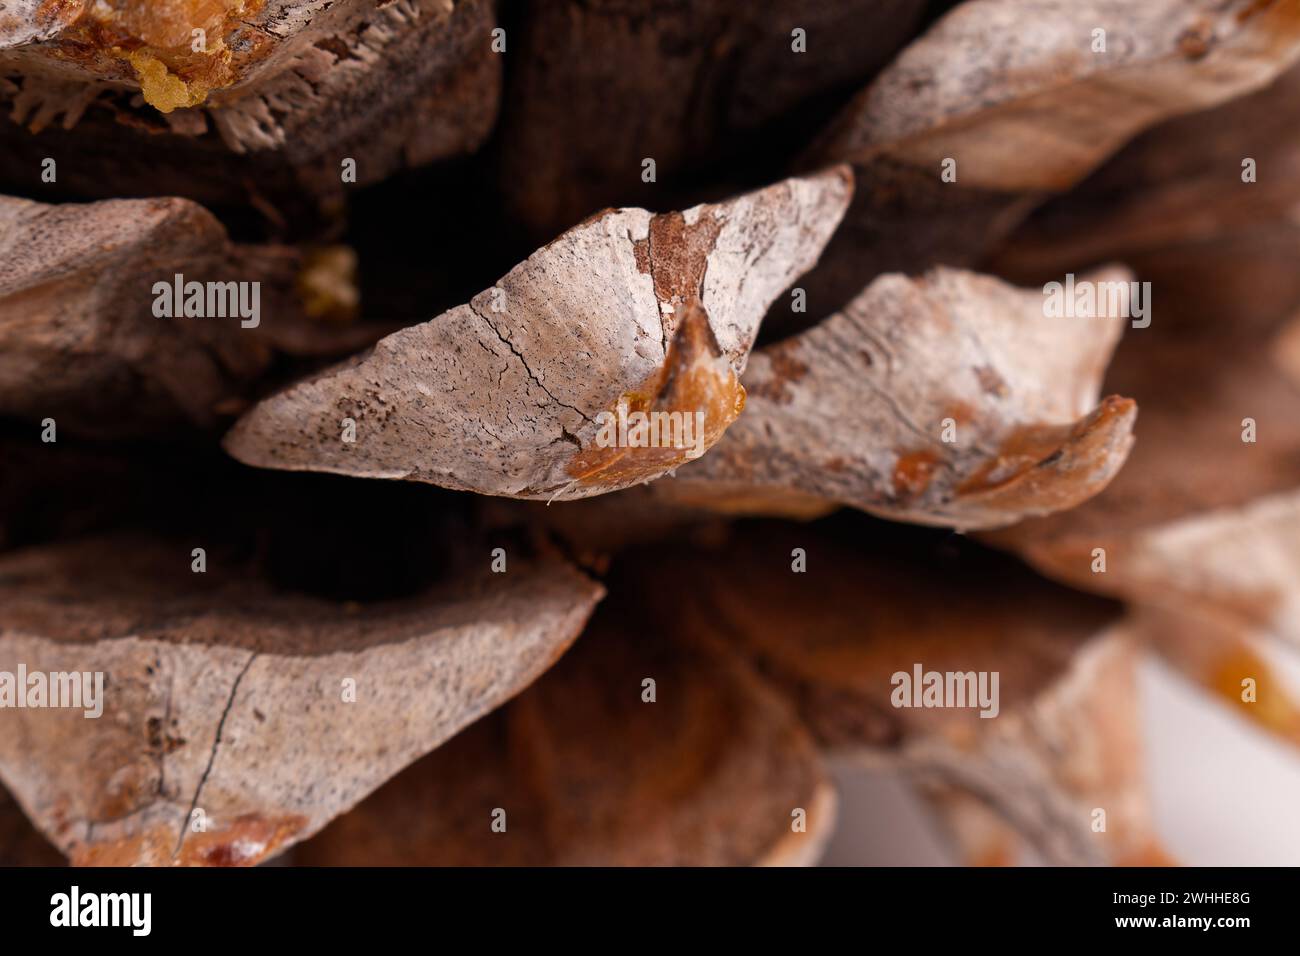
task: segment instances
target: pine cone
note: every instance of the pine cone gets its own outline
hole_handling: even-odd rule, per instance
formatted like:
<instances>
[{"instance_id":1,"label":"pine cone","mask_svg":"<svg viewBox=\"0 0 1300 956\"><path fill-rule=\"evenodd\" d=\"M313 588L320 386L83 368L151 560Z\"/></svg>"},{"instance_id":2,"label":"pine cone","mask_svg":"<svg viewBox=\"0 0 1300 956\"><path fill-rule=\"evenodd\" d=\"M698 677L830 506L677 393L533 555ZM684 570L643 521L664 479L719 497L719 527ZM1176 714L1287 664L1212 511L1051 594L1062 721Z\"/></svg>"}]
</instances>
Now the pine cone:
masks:
<instances>
[{"instance_id":1,"label":"pine cone","mask_svg":"<svg viewBox=\"0 0 1300 956\"><path fill-rule=\"evenodd\" d=\"M1153 864L1189 856L1154 823L1170 806L1149 754L1151 674L1283 741L1300 745L1300 710L1271 664L1300 634L1300 224L1300 0L530 0L338 0L108 0L52 4L0 3L0 446L0 864L305 865L728 865L882 861L850 846L849 823L894 809L856 794L854 764L896 777L950 858L966 863ZM926 859L921 839L899 847L906 862Z\"/></svg>"}]
</instances>

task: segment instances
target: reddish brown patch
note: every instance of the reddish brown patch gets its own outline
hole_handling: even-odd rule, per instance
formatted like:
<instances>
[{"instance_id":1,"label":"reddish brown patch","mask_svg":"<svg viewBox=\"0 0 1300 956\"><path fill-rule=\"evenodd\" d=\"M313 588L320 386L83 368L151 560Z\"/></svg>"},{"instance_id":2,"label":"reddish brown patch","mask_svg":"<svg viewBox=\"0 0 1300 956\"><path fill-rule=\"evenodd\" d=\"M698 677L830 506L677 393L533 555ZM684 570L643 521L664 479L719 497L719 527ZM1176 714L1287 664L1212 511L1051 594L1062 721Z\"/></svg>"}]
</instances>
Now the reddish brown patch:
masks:
<instances>
[{"instance_id":1,"label":"reddish brown patch","mask_svg":"<svg viewBox=\"0 0 1300 956\"><path fill-rule=\"evenodd\" d=\"M634 392L621 396L627 413L676 412L689 417L694 429L696 412L704 412L704 449L712 445L743 410L746 393L734 371L722 356L702 302L702 286L709 256L722 226L711 213L704 213L691 225L681 213L675 212L652 217L646 239L632 244L638 268L652 277L666 348L665 360L660 369ZM570 460L566 472L583 483L618 486L657 477L687 460L692 447L602 447L593 443ZM618 402L608 411L617 414Z\"/></svg>"},{"instance_id":2,"label":"reddish brown patch","mask_svg":"<svg viewBox=\"0 0 1300 956\"><path fill-rule=\"evenodd\" d=\"M1277 0L1254 0L1249 4L1236 14L1238 22L1244 22L1274 4Z\"/></svg>"},{"instance_id":3,"label":"reddish brown patch","mask_svg":"<svg viewBox=\"0 0 1300 956\"><path fill-rule=\"evenodd\" d=\"M920 450L901 455L895 465L893 475L893 488L895 496L904 497L914 497L923 493L929 485L940 463L940 459L932 450Z\"/></svg>"},{"instance_id":4,"label":"reddish brown patch","mask_svg":"<svg viewBox=\"0 0 1300 956\"><path fill-rule=\"evenodd\" d=\"M102 866L119 867L145 865L160 866L169 864L176 839L176 832L155 828L149 831L116 841L74 846L70 852L70 861L73 866L97 867Z\"/></svg>"},{"instance_id":5,"label":"reddish brown patch","mask_svg":"<svg viewBox=\"0 0 1300 956\"><path fill-rule=\"evenodd\" d=\"M988 460L958 487L959 494L972 494L1008 483L1026 470L1040 464L1049 465L1070 440L1072 425L1035 426L1017 428L1003 442L996 455Z\"/></svg>"},{"instance_id":6,"label":"reddish brown patch","mask_svg":"<svg viewBox=\"0 0 1300 956\"><path fill-rule=\"evenodd\" d=\"M307 819L299 815L265 818L259 814L246 814L237 818L225 829L187 834L178 862L183 865L222 866L251 866L265 860L307 826Z\"/></svg>"},{"instance_id":7,"label":"reddish brown patch","mask_svg":"<svg viewBox=\"0 0 1300 956\"><path fill-rule=\"evenodd\" d=\"M690 416L693 429L695 411L704 412L704 448L711 446L742 411L745 403L745 390L732 370L720 371L711 330L702 307L694 304L686 308L678 331L670 346L668 357L656 380L642 391L624 395L628 412L679 412ZM634 481L651 479L685 461L691 448L661 447L602 447L594 444L575 455L566 468L571 476L587 483L620 486Z\"/></svg>"},{"instance_id":8,"label":"reddish brown patch","mask_svg":"<svg viewBox=\"0 0 1300 956\"><path fill-rule=\"evenodd\" d=\"M1008 868L1016 865L1017 859L1017 849L1013 843L1003 840L985 847L973 855L969 861L969 866L984 868Z\"/></svg>"},{"instance_id":9,"label":"reddish brown patch","mask_svg":"<svg viewBox=\"0 0 1300 956\"><path fill-rule=\"evenodd\" d=\"M975 412L973 408L966 403L959 401L955 401L946 407L941 418L951 418L955 424L961 425L969 423L975 419Z\"/></svg>"},{"instance_id":10,"label":"reddish brown patch","mask_svg":"<svg viewBox=\"0 0 1300 956\"><path fill-rule=\"evenodd\" d=\"M34 21L44 30L48 30L51 25L56 22L68 23L83 11L82 3L78 0L45 0L37 8L33 15Z\"/></svg>"},{"instance_id":11,"label":"reddish brown patch","mask_svg":"<svg viewBox=\"0 0 1300 956\"><path fill-rule=\"evenodd\" d=\"M1300 4L1292 0L1254 0L1237 13L1237 21L1243 24L1258 16L1260 21L1252 26L1258 36L1268 43L1268 56L1285 55L1300 32Z\"/></svg>"},{"instance_id":12,"label":"reddish brown patch","mask_svg":"<svg viewBox=\"0 0 1300 956\"><path fill-rule=\"evenodd\" d=\"M957 493L963 497L980 496L987 507L996 507L1010 512L1029 510L1050 511L1071 507L1099 492L1111 479L1127 456L1136 406L1133 400L1112 396L1104 400L1088 417L1074 424L1024 426L1009 434L995 455L985 462L957 487Z\"/></svg>"},{"instance_id":13,"label":"reddish brown patch","mask_svg":"<svg viewBox=\"0 0 1300 956\"><path fill-rule=\"evenodd\" d=\"M306 827L308 819L300 815L265 817L259 814L245 814L235 819L228 827L201 833L186 832L179 856L174 857L177 836L174 830L156 827L148 831L119 840L72 847L71 862L76 866L182 865L187 866L251 866L263 861L284 846Z\"/></svg>"},{"instance_id":14,"label":"reddish brown patch","mask_svg":"<svg viewBox=\"0 0 1300 956\"><path fill-rule=\"evenodd\" d=\"M722 225L707 211L701 214L695 223L688 225L680 211L654 216L649 225L649 246L648 255L657 299L662 303L684 303L690 299L698 299L708 256L713 250Z\"/></svg>"}]
</instances>

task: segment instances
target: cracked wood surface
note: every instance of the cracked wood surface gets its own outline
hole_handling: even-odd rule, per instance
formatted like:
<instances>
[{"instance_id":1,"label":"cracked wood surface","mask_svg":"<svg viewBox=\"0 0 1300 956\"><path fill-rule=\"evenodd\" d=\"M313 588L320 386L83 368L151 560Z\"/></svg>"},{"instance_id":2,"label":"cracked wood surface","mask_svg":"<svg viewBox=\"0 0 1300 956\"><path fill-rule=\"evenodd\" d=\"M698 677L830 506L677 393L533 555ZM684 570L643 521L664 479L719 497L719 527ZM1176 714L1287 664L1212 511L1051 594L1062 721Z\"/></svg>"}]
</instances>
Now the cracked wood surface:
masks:
<instances>
[{"instance_id":1,"label":"cracked wood surface","mask_svg":"<svg viewBox=\"0 0 1300 956\"><path fill-rule=\"evenodd\" d=\"M310 835L405 766L525 687L564 652L603 593L602 587L557 559L513 564L509 575L462 575L410 599L363 606L274 593L244 570L189 571L189 546L123 536L14 551L0 560L0 670L104 672L104 714L96 720L66 709L6 709L0 719L0 778L39 827L75 864L251 865ZM355 700L344 699L344 680L355 681ZM196 828L194 810L202 810L203 829Z\"/></svg>"},{"instance_id":2,"label":"cracked wood surface","mask_svg":"<svg viewBox=\"0 0 1300 956\"><path fill-rule=\"evenodd\" d=\"M995 527L1074 506L1098 493L1114 477L1128 454L1136 411L1133 401L1113 396L1098 403L1102 374L1127 319L1121 316L1047 317L1042 292L1015 289L992 278L938 268L919 280L893 275L878 278L849 307L797 337L765 348L753 355L743 380L748 394L746 412L708 456L679 470L675 481L653 489L670 500L759 513L803 513L810 499L852 505L883 517L962 529ZM1116 268L1085 277L1094 282L1128 282L1128 272Z\"/></svg>"},{"instance_id":3,"label":"cracked wood surface","mask_svg":"<svg viewBox=\"0 0 1300 956\"><path fill-rule=\"evenodd\" d=\"M631 412L703 415L703 448L713 445L742 410L745 395L739 381L761 317L772 300L813 264L848 202L850 187L843 169L792 180L723 203L657 215L638 209L611 210L597 215L543 247L471 302L381 340L372 351L260 402L227 435L225 446L239 461L258 466L422 481L483 494L562 500L603 493L658 478L688 459L692 446L631 447L602 440L602 413L615 416L621 402ZM342 441L345 418L356 422L356 442Z\"/></svg>"}]
</instances>

